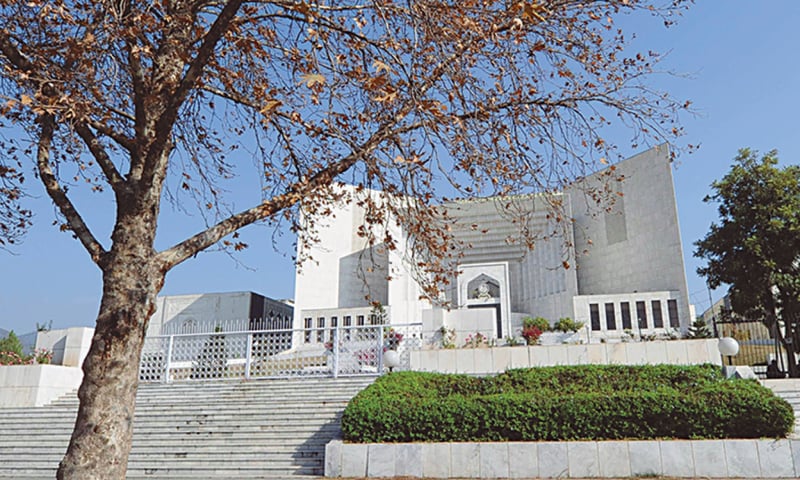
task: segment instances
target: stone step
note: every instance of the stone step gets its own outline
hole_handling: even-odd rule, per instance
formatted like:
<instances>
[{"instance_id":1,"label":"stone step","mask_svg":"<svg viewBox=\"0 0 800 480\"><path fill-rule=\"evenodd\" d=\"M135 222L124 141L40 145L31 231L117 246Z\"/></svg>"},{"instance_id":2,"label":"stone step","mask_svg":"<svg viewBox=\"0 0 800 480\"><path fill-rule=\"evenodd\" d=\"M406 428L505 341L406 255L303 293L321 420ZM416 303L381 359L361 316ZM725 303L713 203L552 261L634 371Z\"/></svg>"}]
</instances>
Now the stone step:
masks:
<instances>
[{"instance_id":1,"label":"stone step","mask_svg":"<svg viewBox=\"0 0 800 480\"><path fill-rule=\"evenodd\" d=\"M272 442L279 442L293 445L318 438L322 439L330 437L335 438L341 437L340 427L335 426L325 430L314 430L306 432L296 432L288 430L250 431L228 431L180 432L166 430L154 431L139 431L134 433L133 439L134 445L155 442L160 445L165 443L190 444L201 442L233 442L237 445L250 439L254 444L268 444ZM36 435L23 438L24 432L19 432L15 435L5 434L0 438L0 445L10 446L14 445L61 444L69 441L72 431L64 431L48 435ZM180 437L175 440L171 437Z\"/></svg>"},{"instance_id":2,"label":"stone step","mask_svg":"<svg viewBox=\"0 0 800 480\"><path fill-rule=\"evenodd\" d=\"M333 424L330 428L322 429L317 428L302 430L287 429L257 430L253 429L247 430L221 430L207 429L203 431L193 431L170 429L135 431L133 437L134 443L168 438L177 434L186 439L207 439L211 438L236 440L251 438L255 441L268 441L272 439L289 440L307 438L311 436L325 437L329 436L336 437L340 436L340 427ZM36 443L47 440L48 434L25 436L24 432L17 432L13 434L6 432L0 436L0 443ZM66 429L62 429L48 435L55 438L62 438L68 441L73 431ZM300 434L310 434L305 436Z\"/></svg>"},{"instance_id":3,"label":"stone step","mask_svg":"<svg viewBox=\"0 0 800 480\"><path fill-rule=\"evenodd\" d=\"M352 395L364 388L360 386L354 388L330 390L329 389L305 387L305 391L272 390L267 387L257 390L246 390L231 392L219 391L203 392L200 388L194 391L180 392L166 392L155 395L147 395L140 392L137 395L137 402L141 403L152 402L159 402L171 399L181 399L185 401L191 401L192 396L201 395L209 395L222 396L227 399L278 398L296 398L298 401L309 400L307 393L316 391L323 392L330 396L345 396ZM48 406L56 406L62 404L73 404L78 402L77 396L71 397L62 396L49 404Z\"/></svg>"},{"instance_id":4,"label":"stone step","mask_svg":"<svg viewBox=\"0 0 800 480\"><path fill-rule=\"evenodd\" d=\"M205 477L200 477L194 470L182 471L162 472L157 469L151 469L146 472L142 470L136 471L127 470L126 480L176 479L177 480L188 479L196 480L200 478L229 478L239 480L287 480L287 474L282 472L276 473L272 473L260 471L251 472L243 469L234 475L225 476L221 475L217 477L207 473ZM16 470L14 473L4 474L0 470L0 480L42 480L55 478L56 472L56 467L44 469L39 473L33 474L29 476L21 476ZM294 474L291 474L291 480L323 480L324 476L319 475Z\"/></svg>"},{"instance_id":5,"label":"stone step","mask_svg":"<svg viewBox=\"0 0 800 480\"><path fill-rule=\"evenodd\" d=\"M323 472L325 445L334 438L341 438L340 417L349 400L375 379L369 378L348 379L315 379L237 382L211 382L163 385L142 385L138 391L133 440L128 469L128 480L205 478L212 479L318 478ZM0 479L22 480L52 478L69 442L78 406L76 393L72 392L45 407L32 409L0 409L3 428L0 432Z\"/></svg>"},{"instance_id":6,"label":"stone step","mask_svg":"<svg viewBox=\"0 0 800 480\"><path fill-rule=\"evenodd\" d=\"M184 467L172 466L139 466L129 467L125 480L158 478L177 479L234 479L238 480L247 479L284 479L290 478L293 480L305 478L312 479L320 479L323 473L323 468L318 466L308 467L300 464L288 467L274 467L264 466L235 468L228 466L216 468L212 466L208 467L188 466ZM57 464L50 467L25 467L12 470L0 467L0 478L18 480L27 479L36 480L55 479Z\"/></svg>"},{"instance_id":7,"label":"stone step","mask_svg":"<svg viewBox=\"0 0 800 480\"><path fill-rule=\"evenodd\" d=\"M178 453L190 451L197 452L215 452L220 451L245 453L267 451L277 454L292 453L302 456L312 453L319 453L323 451L326 444L333 439L328 438L319 440L294 442L274 440L270 441L246 443L246 439L238 439L238 442L212 441L199 442L195 441L165 441L161 439L156 439L151 443L134 442L133 449L134 454L165 453ZM18 453L22 454L34 452L44 454L63 454L66 450L69 439L59 442L53 442L45 444L33 443L0 445L0 456L6 456Z\"/></svg>"},{"instance_id":8,"label":"stone step","mask_svg":"<svg viewBox=\"0 0 800 480\"><path fill-rule=\"evenodd\" d=\"M224 409L217 411L210 409L199 410L185 409L178 409L155 412L142 412L134 416L134 422L144 423L161 422L175 423L213 418L217 422L223 423L233 421L291 421L304 420L308 422L322 423L330 419L339 417L347 404L339 405L322 405L315 409L297 410L264 409L239 411ZM54 422L73 423L76 417L76 412L53 413L49 412L42 412L34 417L17 414L13 415L2 415L4 429L14 425L30 426L39 423L46 424Z\"/></svg>"},{"instance_id":9,"label":"stone step","mask_svg":"<svg viewBox=\"0 0 800 480\"><path fill-rule=\"evenodd\" d=\"M284 442L266 443L247 442L242 439L241 443L221 442L217 444L206 442L196 442L192 443L182 442L136 444L133 454L140 455L147 454L162 455L183 453L190 450L193 454L200 452L215 454L222 452L231 452L241 454L284 454L289 453L301 456L316 456L320 454L319 447L326 445L328 441L311 443L301 442L290 444ZM28 454L35 450L37 455L62 454L66 451L67 442L61 442L44 445L20 445L4 446L0 452L0 457L18 454L23 455Z\"/></svg>"},{"instance_id":10,"label":"stone step","mask_svg":"<svg viewBox=\"0 0 800 480\"><path fill-rule=\"evenodd\" d=\"M299 385L303 382L282 385L269 383L257 384L259 383L233 384L229 386L203 385L186 387L185 385L171 384L160 386L156 388L148 388L140 386L137 391L137 396L143 399L165 396L182 395L203 392L215 393L220 392L227 395L233 395L243 392L267 392L284 393L293 395L306 391L314 391L345 392L362 388L372 383L371 381L361 381L340 384L310 383ZM67 398L77 398L77 394L75 393L64 397Z\"/></svg>"},{"instance_id":11,"label":"stone step","mask_svg":"<svg viewBox=\"0 0 800 480\"><path fill-rule=\"evenodd\" d=\"M335 416L328 419L314 422L304 419L271 419L262 421L254 420L245 420L237 421L233 419L222 422L207 418L179 422L157 421L139 421L134 426L134 435L146 432L179 431L195 431L199 430L225 432L266 432L278 429L300 432L310 432L338 430L339 417ZM21 424L12 429L5 425L0 437L19 434L11 432L25 432L28 436L53 435L62 432L71 433L73 426L73 422L52 422L45 424L41 424L36 428L26 428Z\"/></svg>"},{"instance_id":12,"label":"stone step","mask_svg":"<svg viewBox=\"0 0 800 480\"><path fill-rule=\"evenodd\" d=\"M295 425L316 426L326 425L339 420L341 414L333 412L329 414L283 416L244 416L240 419L236 419L235 416L225 416L219 419L212 414L191 416L161 417L135 417L134 422L139 425L163 426L168 427L194 425L216 425L235 428L238 426L251 425L278 426L282 425L291 426ZM45 419L43 420L32 420L27 425L19 420L3 422L3 429L8 430L12 428L24 429L30 431L60 427L72 427L75 419L58 421L53 419Z\"/></svg>"},{"instance_id":13,"label":"stone step","mask_svg":"<svg viewBox=\"0 0 800 480\"><path fill-rule=\"evenodd\" d=\"M150 396L169 395L182 395L186 393L202 392L206 393L223 392L229 394L244 391L260 391L297 393L303 391L322 389L333 392L338 391L348 391L352 389L361 389L374 382L376 377L342 377L338 379L265 380L227 382L223 381L161 384L139 384L137 396L141 398L146 398ZM65 394L62 398L77 398L77 390ZM299 385L302 389L298 390Z\"/></svg>"},{"instance_id":14,"label":"stone step","mask_svg":"<svg viewBox=\"0 0 800 480\"><path fill-rule=\"evenodd\" d=\"M129 466L166 464L167 465L180 465L188 463L210 466L252 465L264 465L288 467L296 464L301 460L305 466L313 462L321 463L324 459L324 451L317 454L308 453L304 454L282 453L272 453L266 452L246 454L227 452L193 452L187 451L174 453L153 453L143 454L132 452L129 458ZM57 464L64 454L42 454L37 453L19 454L15 456L0 454L0 459L4 468L11 466L25 466L47 464Z\"/></svg>"},{"instance_id":15,"label":"stone step","mask_svg":"<svg viewBox=\"0 0 800 480\"><path fill-rule=\"evenodd\" d=\"M254 405L277 406L295 405L299 406L316 405L320 403L319 401L309 401L308 396L302 397L280 396L244 396L233 398L229 397L219 399L225 401L225 405L240 407L254 406ZM187 407L194 406L200 407L208 403L200 400L194 401L181 400L179 396L174 398L165 398L150 402L137 401L136 406L137 410L149 410L156 407L168 406L176 402L180 402ZM346 394L327 395L323 403L331 404L346 403L355 396L356 392ZM62 403L39 407L45 410L77 410L79 403L77 401L70 403ZM0 412L17 413L25 410L20 408L0 408Z\"/></svg>"},{"instance_id":16,"label":"stone step","mask_svg":"<svg viewBox=\"0 0 800 480\"><path fill-rule=\"evenodd\" d=\"M288 398L285 402L239 403L226 403L218 408L207 403L189 404L183 404L177 399L164 404L148 406L137 405L134 412L138 416L155 416L185 413L206 413L211 412L245 414L276 413L282 414L311 413L318 411L332 411L346 407L350 400L338 399L331 399L314 403L292 404ZM42 407L36 409L20 410L0 410L0 414L4 418L20 418L30 416L32 411L36 411L36 416L46 417L75 416L78 410L77 406L66 408ZM224 398L218 401L223 402Z\"/></svg>"},{"instance_id":17,"label":"stone step","mask_svg":"<svg viewBox=\"0 0 800 480\"><path fill-rule=\"evenodd\" d=\"M338 424L334 424L324 427L305 427L299 428L263 427L256 426L224 429L224 430L212 427L168 427L148 428L144 430L134 431L134 442L141 437L141 441L147 441L152 438L174 435L179 435L195 437L206 437L229 438L234 436L259 438L263 440L271 438L280 439L289 439L303 435L307 437L311 435L336 437L340 436L340 428ZM68 439L73 431L71 427L52 429L51 435L60 435ZM20 437L27 434L23 431L17 431L17 442L25 442ZM13 441L15 436L4 433L0 439L4 438ZM43 432L41 435L30 435L30 439L47 436Z\"/></svg>"},{"instance_id":18,"label":"stone step","mask_svg":"<svg viewBox=\"0 0 800 480\"><path fill-rule=\"evenodd\" d=\"M199 406L174 404L170 406L160 406L148 409L136 406L135 418L160 417L178 415L182 416L193 415L204 415L211 414L252 416L265 415L271 416L282 415L292 416L305 415L313 416L315 413L324 414L341 411L349 403L345 401L335 401L297 406L287 404L279 405L262 404L258 405L228 405L218 408L210 407L207 403ZM47 408L35 410L37 418L65 419L69 418L74 419L77 414L77 408L58 410ZM32 410L26 411L6 411L0 410L0 415L4 419L20 421L31 417Z\"/></svg>"}]
</instances>

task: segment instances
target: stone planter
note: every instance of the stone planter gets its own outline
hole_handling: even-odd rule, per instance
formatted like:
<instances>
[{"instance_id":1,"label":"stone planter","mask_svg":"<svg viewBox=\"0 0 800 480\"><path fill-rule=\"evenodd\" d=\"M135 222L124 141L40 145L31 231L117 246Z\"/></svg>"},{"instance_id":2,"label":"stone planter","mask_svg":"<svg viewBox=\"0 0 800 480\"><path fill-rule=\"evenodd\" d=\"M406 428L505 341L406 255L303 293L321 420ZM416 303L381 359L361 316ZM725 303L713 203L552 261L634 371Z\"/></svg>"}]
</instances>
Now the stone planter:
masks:
<instances>
[{"instance_id":1,"label":"stone planter","mask_svg":"<svg viewBox=\"0 0 800 480\"><path fill-rule=\"evenodd\" d=\"M545 332L539 337L539 345L551 345L574 344L580 343L580 335L576 332L568 332L566 333L558 331L556 332Z\"/></svg>"}]
</instances>

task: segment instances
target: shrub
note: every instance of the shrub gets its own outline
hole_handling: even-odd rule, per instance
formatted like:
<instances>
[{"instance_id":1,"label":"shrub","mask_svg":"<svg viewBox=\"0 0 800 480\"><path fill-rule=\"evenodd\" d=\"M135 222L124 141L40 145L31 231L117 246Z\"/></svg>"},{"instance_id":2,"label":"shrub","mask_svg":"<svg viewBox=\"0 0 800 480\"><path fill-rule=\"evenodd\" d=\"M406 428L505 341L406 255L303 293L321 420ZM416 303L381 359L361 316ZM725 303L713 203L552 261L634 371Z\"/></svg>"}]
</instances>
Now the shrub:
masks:
<instances>
[{"instance_id":1,"label":"shrub","mask_svg":"<svg viewBox=\"0 0 800 480\"><path fill-rule=\"evenodd\" d=\"M534 327L538 328L540 332L546 332L551 330L552 328L549 321L542 317L537 317L533 318L529 317L523 317L522 322L523 330L530 327Z\"/></svg>"},{"instance_id":2,"label":"shrub","mask_svg":"<svg viewBox=\"0 0 800 480\"><path fill-rule=\"evenodd\" d=\"M716 366L594 366L554 367L513 370L495 377L477 378L467 376L412 372L401 372L382 377L355 397L344 412L342 424L345 440L357 442L474 441L512 441L600 439L705 438L749 438L786 436L792 429L794 418L790 405L756 382L745 380L723 380Z\"/></svg>"},{"instance_id":3,"label":"shrub","mask_svg":"<svg viewBox=\"0 0 800 480\"><path fill-rule=\"evenodd\" d=\"M525 338L527 345L535 345L538 341L542 333L540 329L535 326L528 326L523 328L521 334Z\"/></svg>"},{"instance_id":4,"label":"shrub","mask_svg":"<svg viewBox=\"0 0 800 480\"><path fill-rule=\"evenodd\" d=\"M20 356L13 352L0 352L0 366L19 365L24 365L32 363L28 357Z\"/></svg>"},{"instance_id":5,"label":"shrub","mask_svg":"<svg viewBox=\"0 0 800 480\"><path fill-rule=\"evenodd\" d=\"M575 321L568 317L565 317L558 320L553 327L553 331L554 330L560 331L565 333L572 332L576 332L584 326L584 322Z\"/></svg>"},{"instance_id":6,"label":"shrub","mask_svg":"<svg viewBox=\"0 0 800 480\"><path fill-rule=\"evenodd\" d=\"M52 362L53 352L45 348L36 349L31 356L35 364L49 364Z\"/></svg>"}]
</instances>

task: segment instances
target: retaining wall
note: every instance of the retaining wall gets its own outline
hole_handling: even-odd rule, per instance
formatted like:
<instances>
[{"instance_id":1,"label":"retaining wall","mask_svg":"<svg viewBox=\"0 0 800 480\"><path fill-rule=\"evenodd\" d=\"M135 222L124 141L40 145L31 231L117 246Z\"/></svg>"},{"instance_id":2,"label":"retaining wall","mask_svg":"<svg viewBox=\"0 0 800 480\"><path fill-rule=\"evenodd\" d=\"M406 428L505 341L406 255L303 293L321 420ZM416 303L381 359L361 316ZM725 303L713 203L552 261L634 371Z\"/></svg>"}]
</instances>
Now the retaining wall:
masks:
<instances>
[{"instance_id":1,"label":"retaining wall","mask_svg":"<svg viewBox=\"0 0 800 480\"><path fill-rule=\"evenodd\" d=\"M28 365L0 366L0 408L27 407L42 406L79 387L82 380L83 373L81 368L56 365L45 364L43 365Z\"/></svg>"},{"instance_id":2,"label":"retaining wall","mask_svg":"<svg viewBox=\"0 0 800 480\"><path fill-rule=\"evenodd\" d=\"M347 444L337 440L327 444L325 455L325 477L390 477L397 476L443 478L539 478L639 477L656 476L723 478L800 478L800 439L762 440L738 440L687 440L551 442L446 443L354 444Z\"/></svg>"},{"instance_id":3,"label":"retaining wall","mask_svg":"<svg viewBox=\"0 0 800 480\"><path fill-rule=\"evenodd\" d=\"M687 365L708 363L722 365L721 358L717 345L719 339L699 339L693 340L606 343L544 346L545 345L483 348L437 349L410 351L411 370L450 373L490 374L503 372L510 368L523 368L541 366L590 364L624 364L629 365L652 364L670 364Z\"/></svg>"}]
</instances>

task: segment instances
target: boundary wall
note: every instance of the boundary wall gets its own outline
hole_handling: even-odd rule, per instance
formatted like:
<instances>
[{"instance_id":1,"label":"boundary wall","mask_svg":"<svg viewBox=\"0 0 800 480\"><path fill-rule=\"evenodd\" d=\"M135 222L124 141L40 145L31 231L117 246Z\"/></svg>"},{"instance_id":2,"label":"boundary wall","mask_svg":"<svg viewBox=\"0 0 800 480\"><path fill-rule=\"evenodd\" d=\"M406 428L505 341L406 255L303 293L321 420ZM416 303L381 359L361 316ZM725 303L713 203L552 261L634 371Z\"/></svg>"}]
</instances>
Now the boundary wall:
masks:
<instances>
[{"instance_id":1,"label":"boundary wall","mask_svg":"<svg viewBox=\"0 0 800 480\"><path fill-rule=\"evenodd\" d=\"M338 440L328 443L325 454L325 477L391 477L395 476L437 478L592 478L651 477L660 476L694 478L800 478L800 438L773 440L666 440L620 441L534 442L349 444Z\"/></svg>"}]
</instances>

